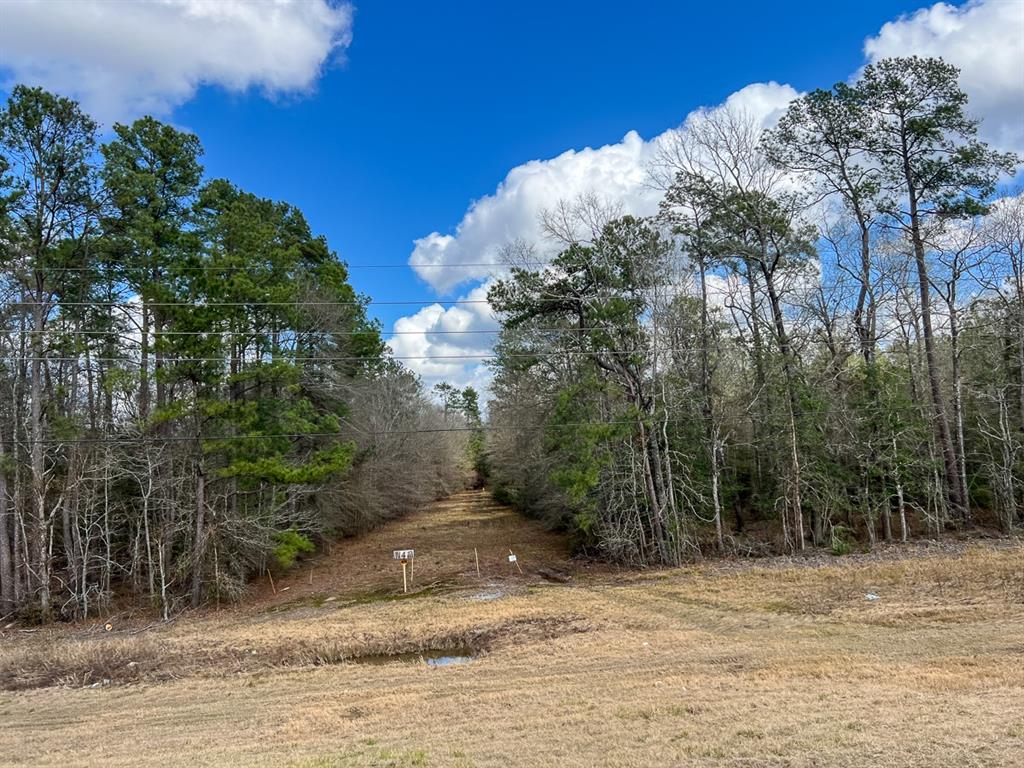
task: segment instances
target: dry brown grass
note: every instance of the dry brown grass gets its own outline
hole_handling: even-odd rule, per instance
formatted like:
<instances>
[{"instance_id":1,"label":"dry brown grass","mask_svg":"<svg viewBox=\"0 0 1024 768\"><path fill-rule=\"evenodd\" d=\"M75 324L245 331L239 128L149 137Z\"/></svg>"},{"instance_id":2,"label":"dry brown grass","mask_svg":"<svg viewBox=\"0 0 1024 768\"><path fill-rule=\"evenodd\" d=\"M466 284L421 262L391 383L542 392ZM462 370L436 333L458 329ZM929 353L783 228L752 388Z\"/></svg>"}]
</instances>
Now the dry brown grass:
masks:
<instances>
[{"instance_id":1,"label":"dry brown grass","mask_svg":"<svg viewBox=\"0 0 1024 768\"><path fill-rule=\"evenodd\" d=\"M547 558L562 570L570 567L557 540L495 507L497 542L482 527L460 538L462 515L475 513L476 496L440 509L448 520L420 543L392 542L385 528L376 547L415 546L425 552L444 541L453 560L473 541L498 550L519 525L520 544L528 576L478 582L472 565L429 574L429 579L449 586L408 600L378 599L395 574L379 568L385 550L370 555L346 541L343 561L321 561L324 592L263 594L253 606L188 618L133 634L79 626L5 638L0 645L0 678L34 688L0 694L0 763L6 765L507 766L1024 766L1024 549L971 546L964 551L877 562L837 560L834 566L737 568L713 564L645 574L583 573L570 584L547 584L528 575ZM435 669L408 663L374 666L346 663L354 655L472 644L483 653L469 665ZM375 564L379 574L363 573L362 588L378 597L362 603L342 590L346 569ZM89 686L104 678L131 684ZM281 586L302 584L301 571ZM497 590L498 600L473 599Z\"/></svg>"},{"instance_id":2,"label":"dry brown grass","mask_svg":"<svg viewBox=\"0 0 1024 768\"><path fill-rule=\"evenodd\" d=\"M402 581L400 564L391 560L394 549L414 549L417 553L414 585L418 588L429 585L478 585L474 549L478 554L482 575L506 580L521 581L519 571L506 560L510 550L515 551L526 578L541 568L558 570L571 567L568 547L564 538L529 523L508 508L492 501L487 490L462 492L357 538L347 539L333 545L329 552L303 564L286 579L278 579L275 594L268 579L261 581L256 601L264 605L277 606L325 596L333 596L340 600L401 593Z\"/></svg>"}]
</instances>

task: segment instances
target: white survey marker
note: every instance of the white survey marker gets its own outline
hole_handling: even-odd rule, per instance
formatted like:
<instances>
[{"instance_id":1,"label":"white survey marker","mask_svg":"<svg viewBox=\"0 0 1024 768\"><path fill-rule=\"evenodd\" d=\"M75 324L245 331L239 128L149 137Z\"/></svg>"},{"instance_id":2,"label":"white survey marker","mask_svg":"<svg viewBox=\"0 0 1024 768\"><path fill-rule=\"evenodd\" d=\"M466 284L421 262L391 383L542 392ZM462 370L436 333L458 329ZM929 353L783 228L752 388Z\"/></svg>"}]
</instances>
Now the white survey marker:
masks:
<instances>
[{"instance_id":1,"label":"white survey marker","mask_svg":"<svg viewBox=\"0 0 1024 768\"><path fill-rule=\"evenodd\" d=\"M398 560L410 560L414 558L414 549L408 549L406 550L393 550L393 559Z\"/></svg>"},{"instance_id":2,"label":"white survey marker","mask_svg":"<svg viewBox=\"0 0 1024 768\"><path fill-rule=\"evenodd\" d=\"M517 556L514 554L510 554L508 557L508 562L513 563L517 561Z\"/></svg>"}]
</instances>

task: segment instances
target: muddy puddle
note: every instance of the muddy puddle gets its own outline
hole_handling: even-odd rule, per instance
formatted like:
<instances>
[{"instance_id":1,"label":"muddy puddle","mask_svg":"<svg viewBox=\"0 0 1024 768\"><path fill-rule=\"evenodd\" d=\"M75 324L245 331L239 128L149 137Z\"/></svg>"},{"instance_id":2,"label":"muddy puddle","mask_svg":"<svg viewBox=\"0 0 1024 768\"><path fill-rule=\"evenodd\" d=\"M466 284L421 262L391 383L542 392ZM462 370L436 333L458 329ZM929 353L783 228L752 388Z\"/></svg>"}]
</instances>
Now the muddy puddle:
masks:
<instances>
[{"instance_id":1,"label":"muddy puddle","mask_svg":"<svg viewBox=\"0 0 1024 768\"><path fill-rule=\"evenodd\" d=\"M474 601L488 601L497 600L505 597L507 593L499 589L482 591L471 596L470 599Z\"/></svg>"},{"instance_id":2,"label":"muddy puddle","mask_svg":"<svg viewBox=\"0 0 1024 768\"><path fill-rule=\"evenodd\" d=\"M474 660L477 654L469 647L455 647L457 648L431 649L414 652L387 654L370 655L348 658L346 662L360 664L381 665L405 663L410 664L424 664L429 667L444 667L465 664Z\"/></svg>"}]
</instances>

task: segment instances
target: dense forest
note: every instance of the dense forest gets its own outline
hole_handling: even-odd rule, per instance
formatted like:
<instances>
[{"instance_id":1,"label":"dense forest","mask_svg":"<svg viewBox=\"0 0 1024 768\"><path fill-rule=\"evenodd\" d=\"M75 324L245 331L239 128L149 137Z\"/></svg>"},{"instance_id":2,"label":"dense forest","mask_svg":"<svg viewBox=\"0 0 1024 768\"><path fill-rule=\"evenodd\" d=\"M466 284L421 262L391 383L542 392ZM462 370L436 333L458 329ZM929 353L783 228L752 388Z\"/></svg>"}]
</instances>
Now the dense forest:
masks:
<instances>
[{"instance_id":1,"label":"dense forest","mask_svg":"<svg viewBox=\"0 0 1024 768\"><path fill-rule=\"evenodd\" d=\"M855 82L805 94L767 131L749 115L725 108L701 112L660 144L648 181L664 195L657 216L628 216L599 189L541 213L546 240L507 243L488 299L501 325L492 359L493 383L486 409L475 391L443 385L431 392L391 355L343 263L295 207L204 176L199 138L148 117L112 128L107 141L75 102L36 88L14 87L0 122L0 615L81 618L107 609L118 594L143 598L165 616L185 606L239 598L255 573L287 566L322 539L358 532L467 485L488 483L497 498L572 534L583 551L630 565L676 564L711 552L753 554L824 547L841 554L853 546L980 527L1010 532L1024 521L1024 197L1004 189L1019 160L980 141L955 69L939 59L887 59L867 66Z\"/></svg>"},{"instance_id":2,"label":"dense forest","mask_svg":"<svg viewBox=\"0 0 1024 768\"><path fill-rule=\"evenodd\" d=\"M938 59L903 58L869 64L854 83L811 92L793 102L775 126L765 131L749 116L727 108L701 112L659 147L649 182L664 193L657 217L628 217L597 191L543 213L547 242L512 242L503 253L511 272L489 292L503 325L494 363L490 456L493 488L500 498L576 534L580 546L630 564L674 564L710 552L792 552L822 546L841 554L852 546L979 527L1009 532L1022 522L1024 468L1024 198L1002 190L1019 161L980 142L954 67Z\"/></svg>"},{"instance_id":3,"label":"dense forest","mask_svg":"<svg viewBox=\"0 0 1024 768\"><path fill-rule=\"evenodd\" d=\"M253 574L270 566L285 567L320 537L354 533L472 481L462 393L455 408L440 405L412 373L388 358L379 327L366 316L367 299L352 291L345 266L292 205L250 195L224 179L204 180L199 139L151 118L113 127L109 142L100 145L97 126L72 100L18 85L0 116L0 615L86 617L106 608L117 594L143 595L165 616L180 606L237 597Z\"/></svg>"}]
</instances>

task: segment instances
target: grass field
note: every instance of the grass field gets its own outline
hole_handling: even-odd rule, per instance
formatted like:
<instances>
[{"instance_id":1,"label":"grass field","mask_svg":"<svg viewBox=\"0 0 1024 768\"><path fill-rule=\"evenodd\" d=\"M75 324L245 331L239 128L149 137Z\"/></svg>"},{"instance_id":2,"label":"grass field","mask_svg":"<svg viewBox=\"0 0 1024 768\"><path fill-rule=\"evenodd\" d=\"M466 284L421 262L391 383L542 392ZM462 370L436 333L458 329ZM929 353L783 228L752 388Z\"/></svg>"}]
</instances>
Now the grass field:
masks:
<instances>
[{"instance_id":1,"label":"grass field","mask_svg":"<svg viewBox=\"0 0 1024 768\"><path fill-rule=\"evenodd\" d=\"M26 632L8 628L0 646L0 763L7 765L571 766L1023 766L1024 753L1024 552L1018 544L920 546L877 555L800 561L782 559L718 563L637 574L581 565L570 560L563 541L470 491L359 539L344 542L271 587L267 579L249 603L150 625L152 619L115 617L109 633L99 623ZM469 647L478 656L459 666L429 667L421 662L359 663L360 656ZM415 593L401 598L401 575L389 552L398 547L417 548ZM509 548L518 553L523 575L506 561ZM473 549L479 551L482 576L476 574Z\"/></svg>"}]
</instances>

